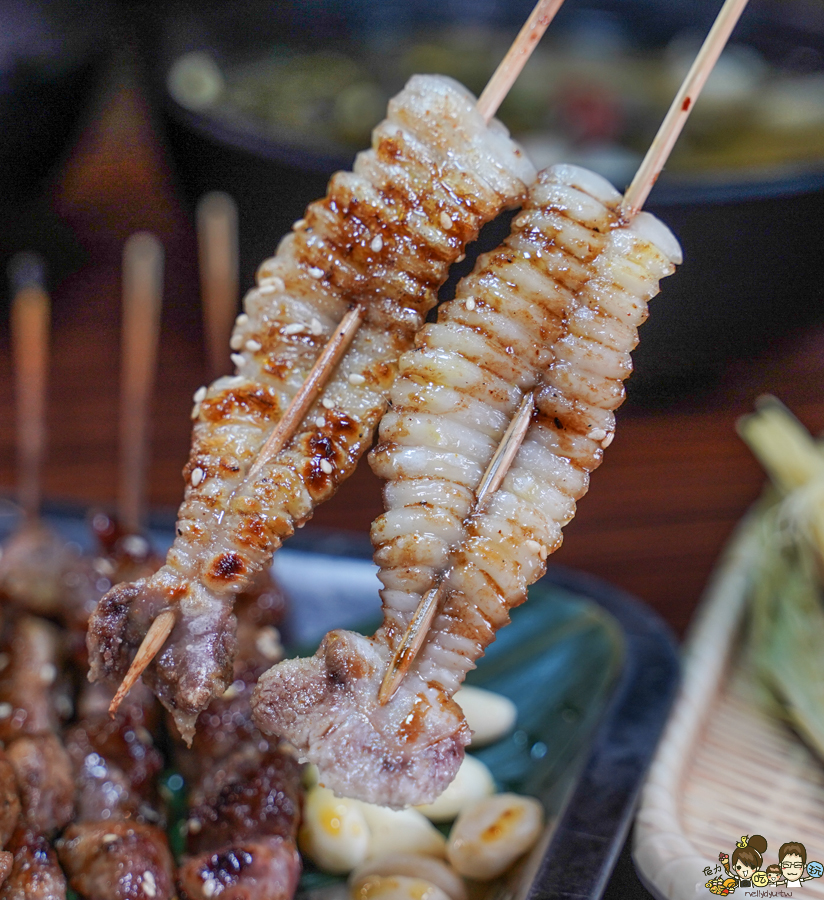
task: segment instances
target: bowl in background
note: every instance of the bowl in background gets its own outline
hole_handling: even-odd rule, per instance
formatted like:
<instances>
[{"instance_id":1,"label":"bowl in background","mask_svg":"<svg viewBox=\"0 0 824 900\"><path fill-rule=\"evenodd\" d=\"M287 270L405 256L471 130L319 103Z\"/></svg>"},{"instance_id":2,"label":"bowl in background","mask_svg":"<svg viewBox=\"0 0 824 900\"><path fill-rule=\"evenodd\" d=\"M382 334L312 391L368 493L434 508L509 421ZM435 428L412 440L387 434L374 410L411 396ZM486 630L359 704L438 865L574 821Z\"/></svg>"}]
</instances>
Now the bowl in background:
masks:
<instances>
[{"instance_id":1,"label":"bowl in background","mask_svg":"<svg viewBox=\"0 0 824 900\"><path fill-rule=\"evenodd\" d=\"M316 54L304 68L308 79L331 57L360 64L374 55L385 68L419 40L421 21L432 31L458 25L470 41L491 33L502 53L531 8L531 1L435 4L434 0L386 3L327 0L271 4L246 0L230 4L186 4L160 19L151 67L153 88L182 190L191 202L212 189L231 193L239 204L242 288L250 286L255 271L310 201L325 194L327 179L337 169L351 167L356 147L326 132L306 130L304 136L290 123L289 96L279 89L272 48L287 48L295 56ZM691 168L675 158L652 192L647 208L661 217L682 241L686 262L666 283L643 333L629 390L638 399L664 403L713 384L731 358L760 351L782 336L824 320L817 268L824 249L824 231L811 226L824 213L824 94L822 90L822 123L812 136L812 148L799 158L771 159L761 139L751 141L765 161L746 169L739 164L733 143L740 129L735 114L736 96L727 97L726 147L697 112L681 142L719 164L713 169ZM717 2L567 0L546 36L567 54L572 77L558 96L560 112L522 105L520 112L554 116L563 145L555 158L591 165L624 188L656 126L634 127L637 111L628 100L619 109L631 138L625 152L605 152L596 140L585 153L566 134L592 127L609 131L611 115L578 89L588 84L589 73L614 71L616 79L648 48L669 43L686 28L704 34L718 9ZM812 83L824 69L824 5L817 0L752 1L733 37L742 50L780 73L788 85ZM273 130L252 116L219 108L213 98L223 90L225 73L248 64L256 55L270 66L271 98L283 126ZM181 60L200 62L188 99L175 86ZM552 162L553 141L527 143L541 163ZM477 92L483 84L467 54L467 84ZM384 79L387 93L400 88L397 69ZM706 110L724 100L724 90L704 100ZM496 243L506 228L498 223L486 240ZM417 52L423 65L440 57ZM544 53L542 65L552 65L552 55ZM319 109L328 109L331 101L323 97ZM631 46L622 58L615 47ZM674 88L656 89L670 97Z\"/></svg>"}]
</instances>

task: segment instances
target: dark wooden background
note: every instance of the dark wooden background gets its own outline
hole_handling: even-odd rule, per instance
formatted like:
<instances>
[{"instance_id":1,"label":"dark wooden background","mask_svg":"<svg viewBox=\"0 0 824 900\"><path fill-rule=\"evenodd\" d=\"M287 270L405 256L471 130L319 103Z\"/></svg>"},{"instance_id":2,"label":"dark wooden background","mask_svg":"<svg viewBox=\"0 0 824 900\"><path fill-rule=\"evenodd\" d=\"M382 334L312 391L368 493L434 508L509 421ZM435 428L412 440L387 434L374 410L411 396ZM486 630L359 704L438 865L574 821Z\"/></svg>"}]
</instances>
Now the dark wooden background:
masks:
<instances>
[{"instance_id":1,"label":"dark wooden background","mask_svg":"<svg viewBox=\"0 0 824 900\"><path fill-rule=\"evenodd\" d=\"M49 444L43 490L49 500L112 506L116 484L120 260L123 242L134 230L149 229L160 237L166 249L165 295L157 388L154 402L149 501L157 509L174 509L182 494L181 469L187 453L192 392L207 379L200 318L195 241L192 217L175 186L173 173L146 98L137 85L133 66L126 57L116 62L79 138L44 198L24 207L0 208L5 243L31 241L53 249L53 350L49 399ZM740 516L759 493L763 475L735 433L736 418L751 409L755 398L767 390L780 396L812 430L824 429L824 327L779 337L768 350L750 358L731 361L721 381L710 388L652 407L629 401L619 412L618 433L556 556L556 562L600 575L650 603L680 635L688 624L712 567ZM319 509L313 523L364 532L381 509L378 483L364 464L331 502ZM13 394L7 315L0 325L0 489L11 494L14 485ZM666 303L666 286L655 303Z\"/></svg>"}]
</instances>

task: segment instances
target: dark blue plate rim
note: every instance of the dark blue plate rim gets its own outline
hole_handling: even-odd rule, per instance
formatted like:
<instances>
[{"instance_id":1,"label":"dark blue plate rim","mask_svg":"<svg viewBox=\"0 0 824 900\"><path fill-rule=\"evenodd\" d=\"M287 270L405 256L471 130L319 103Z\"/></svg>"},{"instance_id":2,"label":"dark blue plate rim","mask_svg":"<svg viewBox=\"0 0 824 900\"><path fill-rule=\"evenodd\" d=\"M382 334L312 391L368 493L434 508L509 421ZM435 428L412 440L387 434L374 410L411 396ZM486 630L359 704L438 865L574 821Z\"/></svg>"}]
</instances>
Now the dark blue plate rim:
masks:
<instances>
[{"instance_id":1,"label":"dark blue plate rim","mask_svg":"<svg viewBox=\"0 0 824 900\"><path fill-rule=\"evenodd\" d=\"M525 900L572 899L598 900L602 897L627 836L643 781L674 701L680 677L679 651L673 633L660 617L635 597L594 576L553 565L542 580L591 598L618 622L625 637L625 662L611 698L591 740L588 753Z\"/></svg>"}]
</instances>

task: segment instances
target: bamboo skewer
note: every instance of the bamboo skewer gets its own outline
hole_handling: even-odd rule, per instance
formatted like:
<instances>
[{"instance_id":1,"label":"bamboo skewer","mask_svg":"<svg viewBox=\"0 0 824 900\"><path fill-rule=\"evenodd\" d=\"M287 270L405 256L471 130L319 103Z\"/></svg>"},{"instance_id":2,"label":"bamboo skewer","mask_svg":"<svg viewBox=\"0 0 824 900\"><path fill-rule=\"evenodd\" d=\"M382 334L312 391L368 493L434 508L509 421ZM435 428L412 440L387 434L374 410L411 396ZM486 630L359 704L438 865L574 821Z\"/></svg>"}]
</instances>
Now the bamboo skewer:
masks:
<instances>
[{"instance_id":1,"label":"bamboo skewer","mask_svg":"<svg viewBox=\"0 0 824 900\"><path fill-rule=\"evenodd\" d=\"M622 215L629 221L639 212L667 159L700 92L725 45L748 0L726 0L716 20L678 92L643 162L625 195L621 207ZM447 571L440 575L435 586L423 596L389 665L378 695L378 702L383 705L391 699L423 646L443 595ZM471 514L475 514L482 508L481 491L485 500L490 492L488 483L493 479L491 470L496 466L493 491L500 485L527 431L531 417L533 395L529 394L530 416L523 417L525 408L523 404L507 430L481 482L476 506Z\"/></svg>"},{"instance_id":2,"label":"bamboo skewer","mask_svg":"<svg viewBox=\"0 0 824 900\"><path fill-rule=\"evenodd\" d=\"M363 320L366 310L362 304L356 304L343 318L276 426L262 447L243 483L253 477L285 446L327 382L335 367L349 347ZM491 120L555 14L564 0L539 0L535 7L479 99L478 107L487 122ZM109 709L113 715L122 699L162 646L174 626L175 616L173 610L167 610L154 619Z\"/></svg>"},{"instance_id":3,"label":"bamboo skewer","mask_svg":"<svg viewBox=\"0 0 824 900\"><path fill-rule=\"evenodd\" d=\"M443 594L448 573L448 569L436 579L436 583L422 598L398 647L388 668L378 694L378 701L382 706L391 699L417 655L425 640ZM529 428L534 408L534 393L530 392L524 396L518 410L506 430L481 480L470 516L482 512L489 497L497 491L516 456Z\"/></svg>"},{"instance_id":4,"label":"bamboo skewer","mask_svg":"<svg viewBox=\"0 0 824 900\"><path fill-rule=\"evenodd\" d=\"M702 89L712 71L748 1L744 0L726 0L673 101L635 176L625 193L621 209L626 219L631 219L640 211L663 168Z\"/></svg>"},{"instance_id":5,"label":"bamboo skewer","mask_svg":"<svg viewBox=\"0 0 824 900\"><path fill-rule=\"evenodd\" d=\"M149 422L149 406L156 367L163 275L163 247L153 234L141 232L133 235L125 243L123 255L123 301L119 480L118 501L118 518L127 532L139 532L142 523L148 450ZM173 626L175 614L166 610L155 619L109 707L110 715L114 715L123 699L165 641Z\"/></svg>"},{"instance_id":6,"label":"bamboo skewer","mask_svg":"<svg viewBox=\"0 0 824 900\"><path fill-rule=\"evenodd\" d=\"M136 532L141 527L145 490L149 413L149 404L155 375L163 273L163 249L157 238L148 232L133 234L125 243L123 257L123 303L120 438L120 461L118 504L118 515L125 530Z\"/></svg>"},{"instance_id":7,"label":"bamboo skewer","mask_svg":"<svg viewBox=\"0 0 824 900\"><path fill-rule=\"evenodd\" d=\"M210 192L197 203L196 217L199 266L207 351L213 379L225 373L228 362L229 343L233 322L237 312L239 295L238 270L238 215L236 202L227 194L222 192Z\"/></svg>"},{"instance_id":8,"label":"bamboo skewer","mask_svg":"<svg viewBox=\"0 0 824 900\"><path fill-rule=\"evenodd\" d=\"M477 108L488 124L491 120L517 79L548 26L562 5L563 0L539 0L515 40L478 99Z\"/></svg>"},{"instance_id":9,"label":"bamboo skewer","mask_svg":"<svg viewBox=\"0 0 824 900\"><path fill-rule=\"evenodd\" d=\"M41 469L45 453L46 435L46 391L49 356L50 302L44 287L44 265L42 260L33 253L20 253L12 259L9 270L13 293L11 324L15 379L17 433L18 499L27 519L31 522L38 517L41 498Z\"/></svg>"}]
</instances>

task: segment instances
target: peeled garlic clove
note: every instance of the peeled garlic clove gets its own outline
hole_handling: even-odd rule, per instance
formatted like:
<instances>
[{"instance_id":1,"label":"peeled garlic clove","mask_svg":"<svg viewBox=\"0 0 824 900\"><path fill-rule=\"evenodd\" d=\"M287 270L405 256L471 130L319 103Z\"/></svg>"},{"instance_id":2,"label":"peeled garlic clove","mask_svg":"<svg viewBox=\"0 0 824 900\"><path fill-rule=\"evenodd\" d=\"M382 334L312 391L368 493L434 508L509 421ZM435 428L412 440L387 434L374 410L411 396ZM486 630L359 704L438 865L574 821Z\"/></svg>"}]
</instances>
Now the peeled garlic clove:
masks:
<instances>
[{"instance_id":1,"label":"peeled garlic clove","mask_svg":"<svg viewBox=\"0 0 824 900\"><path fill-rule=\"evenodd\" d=\"M504 793L481 800L464 809L452 827L447 845L447 858L457 872L477 880L489 880L501 874L535 844L543 829L543 810L540 803L533 798L509 793Z\"/></svg>"},{"instance_id":2,"label":"peeled garlic clove","mask_svg":"<svg viewBox=\"0 0 824 900\"><path fill-rule=\"evenodd\" d=\"M369 848L370 832L358 802L347 798L337 798L330 789L316 786L305 793L302 822L298 837L300 850L322 870L335 874L346 874L365 859Z\"/></svg>"},{"instance_id":3,"label":"peeled garlic clove","mask_svg":"<svg viewBox=\"0 0 824 900\"><path fill-rule=\"evenodd\" d=\"M402 876L422 879L438 887L452 900L466 900L467 894L466 887L462 879L446 862L432 857L412 853L396 852L375 858L371 857L355 869L350 876L349 882L353 893L357 891L358 884L370 876Z\"/></svg>"},{"instance_id":4,"label":"peeled garlic clove","mask_svg":"<svg viewBox=\"0 0 824 900\"><path fill-rule=\"evenodd\" d=\"M413 809L395 810L381 806L360 802L360 808L371 834L368 852L369 858L402 851L444 858L446 839L423 814Z\"/></svg>"},{"instance_id":5,"label":"peeled garlic clove","mask_svg":"<svg viewBox=\"0 0 824 900\"><path fill-rule=\"evenodd\" d=\"M477 758L467 754L458 770L455 778L433 803L421 806L415 808L433 822L448 822L455 818L464 807L494 793L495 785L493 777L489 769Z\"/></svg>"},{"instance_id":6,"label":"peeled garlic clove","mask_svg":"<svg viewBox=\"0 0 824 900\"><path fill-rule=\"evenodd\" d=\"M473 732L471 747L481 747L497 741L509 733L514 727L517 716L517 709L514 703L505 696L481 688L465 685L452 697L462 709L468 725Z\"/></svg>"},{"instance_id":7,"label":"peeled garlic clove","mask_svg":"<svg viewBox=\"0 0 824 900\"><path fill-rule=\"evenodd\" d=\"M421 878L402 876L384 876L372 875L362 879L350 889L350 897L354 900L449 900L448 896L440 888Z\"/></svg>"}]
</instances>

